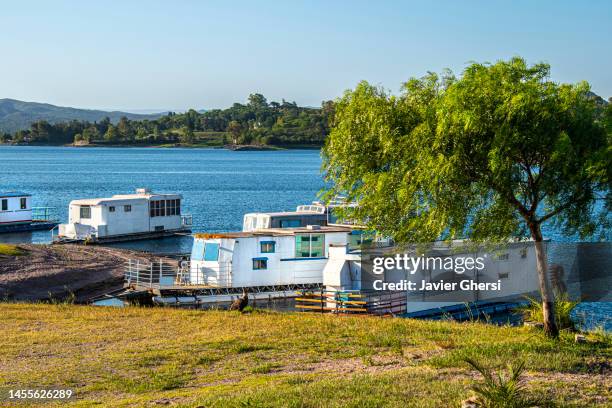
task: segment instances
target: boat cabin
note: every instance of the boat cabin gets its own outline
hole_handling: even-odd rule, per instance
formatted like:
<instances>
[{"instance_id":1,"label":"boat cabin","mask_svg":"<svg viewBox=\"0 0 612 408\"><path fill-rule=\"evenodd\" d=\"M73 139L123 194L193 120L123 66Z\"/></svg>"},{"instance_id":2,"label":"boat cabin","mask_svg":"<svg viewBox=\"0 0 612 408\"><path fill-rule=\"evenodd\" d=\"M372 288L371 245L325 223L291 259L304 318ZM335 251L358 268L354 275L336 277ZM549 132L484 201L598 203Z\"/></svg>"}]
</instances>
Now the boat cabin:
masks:
<instances>
[{"instance_id":1,"label":"boat cabin","mask_svg":"<svg viewBox=\"0 0 612 408\"><path fill-rule=\"evenodd\" d=\"M261 213L249 213L244 215L243 222L243 231L248 232L262 229L277 228L298 228L305 227L309 225L317 225L322 226L339 224L340 225L351 225L346 222L339 223L338 218L334 210L339 207L344 207L348 205L335 202L326 205L316 201L311 204L297 206L296 211Z\"/></svg>"},{"instance_id":2,"label":"boat cabin","mask_svg":"<svg viewBox=\"0 0 612 408\"><path fill-rule=\"evenodd\" d=\"M136 194L114 195L109 198L79 199L71 201L69 205L69 223L60 225L58 237L62 239L79 240L87 239L100 240L121 237L140 237L144 238L154 235L162 236L170 232L188 231L191 224L190 218L181 214L181 204L182 196L178 194L162 194L154 193L147 189L137 189Z\"/></svg>"},{"instance_id":3,"label":"boat cabin","mask_svg":"<svg viewBox=\"0 0 612 408\"><path fill-rule=\"evenodd\" d=\"M32 216L31 195L23 192L0 192L0 224L9 224L32 223Z\"/></svg>"},{"instance_id":4,"label":"boat cabin","mask_svg":"<svg viewBox=\"0 0 612 408\"><path fill-rule=\"evenodd\" d=\"M276 228L247 232L211 234L195 234L192 250L189 277L189 285L208 285L216 287L248 287L322 283L323 279L323 270L328 259L330 245L348 245L354 232L352 227L344 226L323 226L316 225L298 228Z\"/></svg>"}]
</instances>

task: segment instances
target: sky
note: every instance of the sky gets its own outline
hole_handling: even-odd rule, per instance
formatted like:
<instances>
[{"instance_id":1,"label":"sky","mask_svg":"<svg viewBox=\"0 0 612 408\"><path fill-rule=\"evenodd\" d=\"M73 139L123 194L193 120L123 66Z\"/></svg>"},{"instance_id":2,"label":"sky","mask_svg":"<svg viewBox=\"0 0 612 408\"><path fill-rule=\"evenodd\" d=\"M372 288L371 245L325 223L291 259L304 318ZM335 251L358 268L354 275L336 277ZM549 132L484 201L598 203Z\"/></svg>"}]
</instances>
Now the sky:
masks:
<instances>
[{"instance_id":1,"label":"sky","mask_svg":"<svg viewBox=\"0 0 612 408\"><path fill-rule=\"evenodd\" d=\"M226 108L237 102L244 103L250 93L261 92L269 101L285 99L306 106L320 106L322 100L336 99L363 79L396 92L407 79L448 68L459 74L471 61L490 62L522 55L529 63L546 62L551 65L552 79L559 82L589 81L594 92L606 99L612 95L612 1L424 1L141 1L72 1L34 2L25 0L4 2L0 8L0 97L93 109L142 111Z\"/></svg>"}]
</instances>

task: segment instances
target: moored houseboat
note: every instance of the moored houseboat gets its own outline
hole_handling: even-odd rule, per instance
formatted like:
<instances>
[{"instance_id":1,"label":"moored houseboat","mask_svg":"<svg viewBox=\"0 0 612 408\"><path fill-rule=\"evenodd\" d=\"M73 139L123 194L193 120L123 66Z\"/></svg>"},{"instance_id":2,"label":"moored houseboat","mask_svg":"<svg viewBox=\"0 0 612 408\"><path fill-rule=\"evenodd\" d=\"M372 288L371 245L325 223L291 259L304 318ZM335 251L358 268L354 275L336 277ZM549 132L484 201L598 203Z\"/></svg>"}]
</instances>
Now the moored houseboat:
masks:
<instances>
[{"instance_id":1,"label":"moored houseboat","mask_svg":"<svg viewBox=\"0 0 612 408\"><path fill-rule=\"evenodd\" d=\"M356 246L362 238L361 231L350 226L325 226L313 225L299 228L276 228L245 232L195 234L190 262L183 262L180 268L174 268L164 264L149 264L129 263L125 277L125 287L130 290L147 292L155 295L158 302L211 304L230 301L246 289L251 299L284 299L297 297L296 290L321 288L323 280L323 270L328 259L330 247L334 245Z\"/></svg>"},{"instance_id":2,"label":"moored houseboat","mask_svg":"<svg viewBox=\"0 0 612 408\"><path fill-rule=\"evenodd\" d=\"M0 233L8 233L23 232L41 230L50 230L58 224L58 222L49 218L49 207L32 207L32 198L31 194L16 191L14 192L0 192Z\"/></svg>"},{"instance_id":3,"label":"moored houseboat","mask_svg":"<svg viewBox=\"0 0 612 408\"><path fill-rule=\"evenodd\" d=\"M181 207L182 196L178 194L166 194L154 193L147 189L136 189L136 194L114 195L108 198L79 199L71 201L69 205L69 220L67 224L60 224L58 233L54 240L56 242L79 242L98 243L128 241L142 239L160 238L177 234L191 232L191 216L183 214Z\"/></svg>"},{"instance_id":4,"label":"moored houseboat","mask_svg":"<svg viewBox=\"0 0 612 408\"><path fill-rule=\"evenodd\" d=\"M351 225L352 223L345 221L339 221L336 209L351 206L354 204L347 204L341 201L333 201L326 204L316 201L311 204L301 205L297 207L295 211L273 212L248 213L243 216L243 228L242 230L246 232L272 228L298 228L310 225L318 225L322 226L331 225Z\"/></svg>"}]
</instances>

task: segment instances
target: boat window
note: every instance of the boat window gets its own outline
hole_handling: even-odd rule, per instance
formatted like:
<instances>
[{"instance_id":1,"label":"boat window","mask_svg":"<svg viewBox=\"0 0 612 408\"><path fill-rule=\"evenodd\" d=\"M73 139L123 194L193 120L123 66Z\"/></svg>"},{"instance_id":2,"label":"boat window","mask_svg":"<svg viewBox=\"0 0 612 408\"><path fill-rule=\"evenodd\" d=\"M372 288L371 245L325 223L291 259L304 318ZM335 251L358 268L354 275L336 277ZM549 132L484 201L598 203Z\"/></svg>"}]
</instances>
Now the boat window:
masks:
<instances>
[{"instance_id":1,"label":"boat window","mask_svg":"<svg viewBox=\"0 0 612 408\"><path fill-rule=\"evenodd\" d=\"M260 244L260 252L263 253L274 253L275 251L275 241L261 241Z\"/></svg>"},{"instance_id":2,"label":"boat window","mask_svg":"<svg viewBox=\"0 0 612 408\"><path fill-rule=\"evenodd\" d=\"M267 269L267 258L253 258L253 270L263 270Z\"/></svg>"},{"instance_id":3,"label":"boat window","mask_svg":"<svg viewBox=\"0 0 612 408\"><path fill-rule=\"evenodd\" d=\"M115 206L110 206L109 208L109 212L115 212Z\"/></svg>"},{"instance_id":4,"label":"boat window","mask_svg":"<svg viewBox=\"0 0 612 408\"><path fill-rule=\"evenodd\" d=\"M91 217L91 210L90 206L81 206L80 209L80 218L83 219L90 219Z\"/></svg>"},{"instance_id":5,"label":"boat window","mask_svg":"<svg viewBox=\"0 0 612 408\"><path fill-rule=\"evenodd\" d=\"M285 220L281 220L280 223L280 228L296 228L301 226L301 223L299 219L289 219Z\"/></svg>"},{"instance_id":6,"label":"boat window","mask_svg":"<svg viewBox=\"0 0 612 408\"><path fill-rule=\"evenodd\" d=\"M6 199L2 199L2 203L1 205L2 211L7 211L8 209L8 200Z\"/></svg>"},{"instance_id":7,"label":"boat window","mask_svg":"<svg viewBox=\"0 0 612 408\"><path fill-rule=\"evenodd\" d=\"M170 205L166 206L166 200L154 200L156 201L151 201L150 206L150 216L153 217L162 217L167 215L171 215L167 212L167 208Z\"/></svg>"},{"instance_id":8,"label":"boat window","mask_svg":"<svg viewBox=\"0 0 612 408\"><path fill-rule=\"evenodd\" d=\"M372 232L357 230L355 230L350 233L348 238L349 250L357 250L364 246L371 244L373 241L374 235Z\"/></svg>"},{"instance_id":9,"label":"boat window","mask_svg":"<svg viewBox=\"0 0 612 408\"><path fill-rule=\"evenodd\" d=\"M206 243L205 246L204 260L207 261L218 261L219 251L219 244L215 243Z\"/></svg>"},{"instance_id":10,"label":"boat window","mask_svg":"<svg viewBox=\"0 0 612 408\"><path fill-rule=\"evenodd\" d=\"M325 252L324 249L324 234L298 234L295 241L296 245L296 257L302 257L306 258L313 257L323 257Z\"/></svg>"},{"instance_id":11,"label":"boat window","mask_svg":"<svg viewBox=\"0 0 612 408\"><path fill-rule=\"evenodd\" d=\"M167 216L180 215L180 199L174 199L170 200L165 200L165 215Z\"/></svg>"},{"instance_id":12,"label":"boat window","mask_svg":"<svg viewBox=\"0 0 612 408\"><path fill-rule=\"evenodd\" d=\"M131 212L132 208L131 205L124 205L124 212Z\"/></svg>"},{"instance_id":13,"label":"boat window","mask_svg":"<svg viewBox=\"0 0 612 408\"><path fill-rule=\"evenodd\" d=\"M191 259L193 261L200 261L204 259L204 242L196 239L193 244L192 248Z\"/></svg>"},{"instance_id":14,"label":"boat window","mask_svg":"<svg viewBox=\"0 0 612 408\"><path fill-rule=\"evenodd\" d=\"M27 207L27 199L25 197L20 199L20 209L26 209Z\"/></svg>"}]
</instances>

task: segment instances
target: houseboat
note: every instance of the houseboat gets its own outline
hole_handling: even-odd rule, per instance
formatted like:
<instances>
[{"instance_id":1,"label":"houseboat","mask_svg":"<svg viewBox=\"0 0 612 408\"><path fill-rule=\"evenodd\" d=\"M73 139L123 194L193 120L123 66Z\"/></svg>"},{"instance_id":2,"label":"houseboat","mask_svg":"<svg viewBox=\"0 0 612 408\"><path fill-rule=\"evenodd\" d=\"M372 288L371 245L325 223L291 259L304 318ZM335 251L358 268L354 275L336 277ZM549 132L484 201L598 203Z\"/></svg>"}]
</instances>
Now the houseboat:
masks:
<instances>
[{"instance_id":1,"label":"houseboat","mask_svg":"<svg viewBox=\"0 0 612 408\"><path fill-rule=\"evenodd\" d=\"M237 232L202 234L195 234L190 263L186 261L178 269L162 264L145 264L129 263L125 278L125 287L137 291L144 291L154 294L157 302L214 304L229 302L247 288L251 299L265 299L296 298L296 290L320 289L323 281L323 271L328 259L330 247L337 245L352 247L360 242L362 236L361 231L349 226L336 225L332 226L311 225L298 228L273 228L247 232Z\"/></svg>"},{"instance_id":2,"label":"houseboat","mask_svg":"<svg viewBox=\"0 0 612 408\"><path fill-rule=\"evenodd\" d=\"M353 223L338 220L336 209L353 205L338 200L327 204L315 201L311 204L301 205L297 207L295 211L259 213L249 213L244 215L243 222L243 231L248 232L261 229L276 228L298 228L310 225L318 225L322 226L331 225L350 225Z\"/></svg>"},{"instance_id":3,"label":"houseboat","mask_svg":"<svg viewBox=\"0 0 612 408\"><path fill-rule=\"evenodd\" d=\"M315 296L326 310L333 311L366 312L374 314L404 314L414 317L450 316L452 309L466 314L466 305L471 305L478 312L478 308L485 305L495 312L501 312L501 308L512 308L523 302L526 296L537 296L539 288L534 241L509 242L496 248L477 247L466 241L459 240L451 242L435 242L428 250L386 247L352 251L343 246L332 246L323 273L324 294ZM380 273L373 273L372 262L376 257L386 257L395 253L406 254L419 263L415 270L389 268ZM478 260L480 267L448 269L442 265L463 265L466 259ZM308 302L300 306L308 310L312 305L312 295Z\"/></svg>"},{"instance_id":4,"label":"houseboat","mask_svg":"<svg viewBox=\"0 0 612 408\"><path fill-rule=\"evenodd\" d=\"M39 230L51 230L59 223L49 218L49 207L42 207L32 208L32 198L31 194L20 192L0 192L0 233L8 233L23 232Z\"/></svg>"},{"instance_id":5,"label":"houseboat","mask_svg":"<svg viewBox=\"0 0 612 408\"><path fill-rule=\"evenodd\" d=\"M191 216L182 214L181 205L182 196L178 194L164 194L154 193L147 189L136 189L136 194L114 195L109 198L79 199L71 201L69 205L69 220L67 224L60 224L58 233L54 240L56 242L76 242L99 243L126 241L166 237L180 233L188 233L191 229Z\"/></svg>"}]
</instances>

